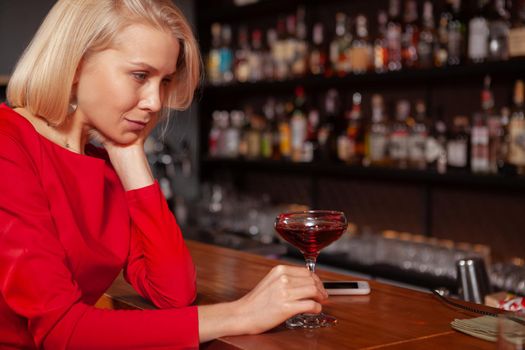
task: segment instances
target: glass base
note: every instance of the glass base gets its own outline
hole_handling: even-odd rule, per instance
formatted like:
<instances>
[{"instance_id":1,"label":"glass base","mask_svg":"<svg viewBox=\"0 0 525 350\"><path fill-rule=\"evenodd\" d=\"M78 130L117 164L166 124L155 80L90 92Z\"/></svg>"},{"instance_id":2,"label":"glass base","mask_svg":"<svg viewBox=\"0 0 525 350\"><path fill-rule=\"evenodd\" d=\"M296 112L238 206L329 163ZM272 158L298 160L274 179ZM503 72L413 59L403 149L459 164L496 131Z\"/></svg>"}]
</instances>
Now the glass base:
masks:
<instances>
[{"instance_id":1,"label":"glass base","mask_svg":"<svg viewBox=\"0 0 525 350\"><path fill-rule=\"evenodd\" d=\"M334 326L337 322L337 318L321 313L319 314L300 314L295 316L291 318L286 321L286 327L290 329L309 329Z\"/></svg>"}]
</instances>

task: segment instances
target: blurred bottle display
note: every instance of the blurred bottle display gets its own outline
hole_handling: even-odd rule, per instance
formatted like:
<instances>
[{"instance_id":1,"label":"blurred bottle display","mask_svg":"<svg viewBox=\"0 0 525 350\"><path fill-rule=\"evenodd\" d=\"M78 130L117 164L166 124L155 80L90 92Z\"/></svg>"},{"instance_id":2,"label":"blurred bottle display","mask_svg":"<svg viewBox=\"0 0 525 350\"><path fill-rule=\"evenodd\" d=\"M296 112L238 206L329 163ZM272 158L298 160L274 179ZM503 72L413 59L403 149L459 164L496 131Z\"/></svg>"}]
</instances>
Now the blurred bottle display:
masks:
<instances>
[{"instance_id":1,"label":"blurred bottle display","mask_svg":"<svg viewBox=\"0 0 525 350\"><path fill-rule=\"evenodd\" d=\"M308 13L306 6L299 6L294 13L280 13L273 24L267 24L265 28L241 21L234 27L229 23L211 23L211 43L206 62L208 82L214 86L236 81L241 83L263 81L297 79L308 75L339 76L372 72L380 73L405 69L430 69L436 67L464 65L489 61L503 61L513 57L525 56L525 0L477 0L469 7L467 1L455 0L444 0L438 5L426 0L419 9L417 0L389 0L388 9L378 9L377 18L369 18L370 14L339 12L330 14L335 21L324 23L317 18L315 13ZM436 8L441 9L439 13L434 12Z\"/></svg>"},{"instance_id":2,"label":"blurred bottle display","mask_svg":"<svg viewBox=\"0 0 525 350\"><path fill-rule=\"evenodd\" d=\"M353 165L436 171L440 173L451 171L479 173L525 174L525 132L524 83L520 80L516 81L512 106L496 106L492 90L491 78L486 75L481 91L481 108L470 115L443 116L435 111L429 111L423 99L410 100L404 99L385 101L385 97L379 94L367 95L357 91L345 96L339 90L332 88L322 93L320 98L313 99L303 87L298 86L292 96L270 96L261 105L248 103L243 109L230 111L218 110L212 112L208 141L208 153L211 157L226 158L266 159L299 162L344 163ZM392 110L388 110L387 105L393 106ZM390 121L388 115L395 116Z\"/></svg>"},{"instance_id":3,"label":"blurred bottle display","mask_svg":"<svg viewBox=\"0 0 525 350\"><path fill-rule=\"evenodd\" d=\"M523 82L516 82L513 106L495 104L490 77L486 77L482 93L481 108L477 111L466 111L459 115L443 115L436 112L444 106L433 106L429 109L423 96L388 98L369 90L353 91L324 88L318 91L298 88L293 96L270 94L266 101L250 101L242 108L212 111L208 140L208 154L213 157L281 160L299 162L339 162L369 166L406 168L442 172L457 170L479 173L525 173L525 120L523 109ZM206 57L207 80L213 85L279 80L300 79L308 75L324 77L364 74L380 74L403 69L432 69L436 67L467 65L488 61L504 61L513 57L524 56L525 28L525 1L485 0L472 1L444 0L438 4L432 1L388 0L388 8L377 8L376 18L369 17L370 13L350 13L342 10L328 14L334 21L322 22L323 17L310 12L311 6L300 6L292 13L277 13L275 21L258 22L212 23L210 29L210 47Z\"/></svg>"}]
</instances>

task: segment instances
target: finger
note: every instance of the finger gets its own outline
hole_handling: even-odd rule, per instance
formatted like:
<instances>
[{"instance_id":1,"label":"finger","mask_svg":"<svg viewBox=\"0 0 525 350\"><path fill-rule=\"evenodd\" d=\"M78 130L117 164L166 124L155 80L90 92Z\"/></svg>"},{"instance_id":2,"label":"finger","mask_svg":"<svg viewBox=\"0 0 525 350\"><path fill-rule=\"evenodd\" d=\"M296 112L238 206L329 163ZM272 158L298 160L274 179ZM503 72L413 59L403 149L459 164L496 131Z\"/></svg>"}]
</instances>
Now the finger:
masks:
<instances>
[{"instance_id":1,"label":"finger","mask_svg":"<svg viewBox=\"0 0 525 350\"><path fill-rule=\"evenodd\" d=\"M322 281L321 280L316 274L312 274L312 278L313 278L316 284L319 288L320 289L326 294L327 294L327 292Z\"/></svg>"},{"instance_id":2,"label":"finger","mask_svg":"<svg viewBox=\"0 0 525 350\"><path fill-rule=\"evenodd\" d=\"M306 285L298 287L286 289L283 293L288 300L294 300L313 299L319 302L324 301L327 297L327 295L315 285Z\"/></svg>"},{"instance_id":3,"label":"finger","mask_svg":"<svg viewBox=\"0 0 525 350\"><path fill-rule=\"evenodd\" d=\"M290 311L288 316L298 315L296 314L305 313L314 313L316 314L321 312L322 310L322 305L319 303L312 300L299 300L288 304L286 310Z\"/></svg>"},{"instance_id":4,"label":"finger","mask_svg":"<svg viewBox=\"0 0 525 350\"><path fill-rule=\"evenodd\" d=\"M283 274L306 277L311 275L312 273L305 267L294 266L284 265L278 265L272 270L275 274L279 275Z\"/></svg>"}]
</instances>

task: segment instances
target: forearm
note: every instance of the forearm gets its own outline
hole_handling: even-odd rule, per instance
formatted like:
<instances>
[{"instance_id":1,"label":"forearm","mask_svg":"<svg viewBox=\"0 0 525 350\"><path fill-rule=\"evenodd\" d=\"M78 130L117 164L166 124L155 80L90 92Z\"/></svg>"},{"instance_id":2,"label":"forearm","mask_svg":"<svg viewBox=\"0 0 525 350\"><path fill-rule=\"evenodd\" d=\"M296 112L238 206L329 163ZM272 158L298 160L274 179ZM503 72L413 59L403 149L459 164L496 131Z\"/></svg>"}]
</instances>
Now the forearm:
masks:
<instances>
[{"instance_id":1,"label":"forearm","mask_svg":"<svg viewBox=\"0 0 525 350\"><path fill-rule=\"evenodd\" d=\"M114 147L111 149L107 148L110 159L113 166L123 185L126 191L140 188L151 185L154 181L154 179L145 153L143 147L139 146L132 146L130 147L120 148Z\"/></svg>"}]
</instances>

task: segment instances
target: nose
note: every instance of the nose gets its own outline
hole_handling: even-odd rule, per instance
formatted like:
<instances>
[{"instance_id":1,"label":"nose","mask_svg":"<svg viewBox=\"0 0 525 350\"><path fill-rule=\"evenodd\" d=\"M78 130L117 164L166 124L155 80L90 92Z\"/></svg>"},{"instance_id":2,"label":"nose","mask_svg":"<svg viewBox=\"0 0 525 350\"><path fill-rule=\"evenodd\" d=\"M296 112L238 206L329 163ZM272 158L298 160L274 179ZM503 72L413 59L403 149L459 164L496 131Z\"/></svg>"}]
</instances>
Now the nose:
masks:
<instances>
[{"instance_id":1,"label":"nose","mask_svg":"<svg viewBox=\"0 0 525 350\"><path fill-rule=\"evenodd\" d=\"M155 84L150 84L144 92L140 101L139 107L142 109L147 110L154 113L159 112L162 106L161 98L161 91L160 87Z\"/></svg>"}]
</instances>

